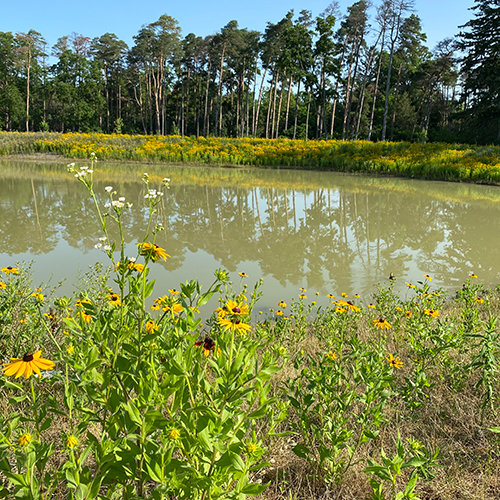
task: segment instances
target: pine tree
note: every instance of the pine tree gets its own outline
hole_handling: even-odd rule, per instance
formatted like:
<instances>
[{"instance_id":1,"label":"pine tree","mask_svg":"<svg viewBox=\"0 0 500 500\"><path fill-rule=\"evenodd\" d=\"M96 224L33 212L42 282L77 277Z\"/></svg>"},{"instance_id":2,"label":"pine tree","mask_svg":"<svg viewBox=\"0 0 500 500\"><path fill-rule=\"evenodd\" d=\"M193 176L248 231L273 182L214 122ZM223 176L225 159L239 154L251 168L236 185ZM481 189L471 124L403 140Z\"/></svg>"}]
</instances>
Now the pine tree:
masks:
<instances>
[{"instance_id":1,"label":"pine tree","mask_svg":"<svg viewBox=\"0 0 500 500\"><path fill-rule=\"evenodd\" d=\"M476 11L475 18L462 26L466 30L459 33L458 47L465 52L462 61L462 72L464 76L464 98L466 106L466 123L470 131L470 135L477 141L482 143L495 142L500 143L500 0L477 0L472 10Z\"/></svg>"}]
</instances>

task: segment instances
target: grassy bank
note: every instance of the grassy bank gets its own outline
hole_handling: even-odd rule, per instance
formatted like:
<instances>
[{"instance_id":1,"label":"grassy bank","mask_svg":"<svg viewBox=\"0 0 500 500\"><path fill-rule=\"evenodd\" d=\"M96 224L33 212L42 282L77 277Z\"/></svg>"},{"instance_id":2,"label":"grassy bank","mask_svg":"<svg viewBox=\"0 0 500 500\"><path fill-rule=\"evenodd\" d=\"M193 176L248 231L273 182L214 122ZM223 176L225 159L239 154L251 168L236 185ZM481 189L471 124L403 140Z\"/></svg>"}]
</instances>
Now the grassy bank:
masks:
<instances>
[{"instance_id":1,"label":"grassy bank","mask_svg":"<svg viewBox=\"0 0 500 500\"><path fill-rule=\"evenodd\" d=\"M251 165L274 168L279 167L373 173L407 177L496 184L500 184L500 146L474 146L461 144L453 145L441 143L420 144L400 142L383 142L311 141L280 139L271 140L246 138L240 139L204 137L195 138L175 136L110 135L102 134L12 133L0 132L0 154L47 153L63 155L70 158L87 158L92 151L103 159L161 162L188 162L225 165Z\"/></svg>"},{"instance_id":2,"label":"grassy bank","mask_svg":"<svg viewBox=\"0 0 500 500\"><path fill-rule=\"evenodd\" d=\"M250 495L265 499L348 499L397 500L498 499L500 458L499 432L500 334L497 323L500 307L500 289L486 290L474 273L464 277L464 286L449 298L433 286L432 276L425 275L416 283L407 283L405 296L394 294L394 280L388 279L373 297L348 296L340 291L331 291L329 307L317 307L316 291L301 289L266 313L257 313L260 284L242 272L233 277L217 269L212 286L203 291L195 280L161 290L154 286L154 271L170 255L154 243L159 227L155 212L168 179L159 187L145 174L149 223L134 255L125 255L123 239L111 242L107 229L116 224L121 235L127 226L127 201L109 185L106 206L94 205L100 222L95 243L110 257L110 270L96 268L79 287L80 291L71 297L58 297L56 292L32 287L29 271L5 261L0 269L0 314L3 372L0 376L0 496L10 498L147 499L243 499ZM71 170L95 201L92 166Z\"/></svg>"}]
</instances>

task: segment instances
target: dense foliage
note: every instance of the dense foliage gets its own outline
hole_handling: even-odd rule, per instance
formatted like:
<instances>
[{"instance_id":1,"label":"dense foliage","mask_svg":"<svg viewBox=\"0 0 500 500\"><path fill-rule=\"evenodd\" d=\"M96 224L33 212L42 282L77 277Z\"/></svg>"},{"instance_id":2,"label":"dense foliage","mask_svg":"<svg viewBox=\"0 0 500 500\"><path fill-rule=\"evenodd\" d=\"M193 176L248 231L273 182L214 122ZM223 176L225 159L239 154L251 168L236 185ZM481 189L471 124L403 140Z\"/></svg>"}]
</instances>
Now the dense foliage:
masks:
<instances>
[{"instance_id":1,"label":"dense foliage","mask_svg":"<svg viewBox=\"0 0 500 500\"><path fill-rule=\"evenodd\" d=\"M41 34L33 30L23 33L0 32L0 129L23 131L89 131L128 133L279 138L302 138L434 141L493 143L500 140L498 83L499 8L496 0L477 0L474 19L465 25L458 46L450 39L443 40L431 51L425 44L426 38L411 0L380 0L374 20L368 18L369 1L359 0L341 14L333 5L315 19L306 9L297 16L291 11L277 23L269 23L263 33L240 28L236 21L231 21L214 35L203 37L190 33L183 37L177 21L166 14L140 29L131 48L111 32L93 39L80 35L62 36L50 50Z\"/></svg>"}]
</instances>

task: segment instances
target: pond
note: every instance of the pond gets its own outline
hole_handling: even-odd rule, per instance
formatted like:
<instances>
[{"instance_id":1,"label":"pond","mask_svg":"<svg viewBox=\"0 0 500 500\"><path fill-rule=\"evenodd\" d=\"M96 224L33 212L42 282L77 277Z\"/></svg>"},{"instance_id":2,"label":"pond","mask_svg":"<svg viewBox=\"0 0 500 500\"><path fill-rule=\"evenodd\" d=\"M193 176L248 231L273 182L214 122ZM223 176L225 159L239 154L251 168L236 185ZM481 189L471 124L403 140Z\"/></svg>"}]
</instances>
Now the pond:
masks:
<instances>
[{"instance_id":1,"label":"pond","mask_svg":"<svg viewBox=\"0 0 500 500\"><path fill-rule=\"evenodd\" d=\"M240 285L239 272L245 272L250 288L260 277L264 280L259 308L275 307L278 301L297 297L300 286L307 289L308 300L315 300L316 291L324 302L326 294L359 293L367 303L379 283L387 283L391 272L395 277L395 288L405 293L405 281L416 282L426 273L434 278L433 285L453 291L460 286L472 271L487 285L496 286L500 281L500 187L350 175L330 172L125 164L98 163L93 180L99 203L105 204L107 195L104 188L109 185L134 205L125 215L125 238L129 255L135 255L135 242L141 241L147 218L144 201L145 187L141 179L143 171L149 172L152 187L157 187L164 176L171 179L170 189L166 190L157 214L164 229L156 240L172 256L165 262L154 264L151 275L157 282L154 294L162 294L185 280L197 278L204 286L212 282L214 272L219 266L228 270L237 289ZM35 286L62 283L57 294L72 294L77 283L85 287L82 276L98 262L108 263L104 252L94 247L101 235L92 201L84 187L67 171L64 160L41 161L0 160L2 176L0 191L0 265L6 266L21 262L33 262L32 273Z\"/></svg>"}]
</instances>

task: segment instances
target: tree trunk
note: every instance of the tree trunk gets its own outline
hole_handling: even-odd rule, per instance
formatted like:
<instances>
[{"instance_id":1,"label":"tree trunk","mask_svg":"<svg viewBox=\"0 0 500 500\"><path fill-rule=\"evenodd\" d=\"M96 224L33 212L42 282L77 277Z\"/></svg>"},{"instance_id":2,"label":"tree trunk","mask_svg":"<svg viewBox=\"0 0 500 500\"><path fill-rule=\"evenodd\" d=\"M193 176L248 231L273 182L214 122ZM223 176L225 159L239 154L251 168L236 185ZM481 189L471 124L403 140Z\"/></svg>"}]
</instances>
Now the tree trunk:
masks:
<instances>
[{"instance_id":1,"label":"tree trunk","mask_svg":"<svg viewBox=\"0 0 500 500\"><path fill-rule=\"evenodd\" d=\"M291 75L289 79L287 98L287 104L286 108L285 121L284 130L286 131L288 128L289 112L291 96L291 92L293 83L293 79Z\"/></svg>"},{"instance_id":2,"label":"tree trunk","mask_svg":"<svg viewBox=\"0 0 500 500\"><path fill-rule=\"evenodd\" d=\"M382 36L382 41L380 50L379 57L377 72L375 84L374 93L371 112L369 127L367 139L370 141L373 128L373 124L377 97L379 80L380 76L381 68L381 64L382 58L385 39L385 26L384 28Z\"/></svg>"},{"instance_id":3,"label":"tree trunk","mask_svg":"<svg viewBox=\"0 0 500 500\"><path fill-rule=\"evenodd\" d=\"M222 122L222 95L223 73L223 67L225 51L225 44L223 44L219 72L219 86L217 100L217 107L215 128L215 132L217 136L221 136Z\"/></svg>"},{"instance_id":4,"label":"tree trunk","mask_svg":"<svg viewBox=\"0 0 500 500\"><path fill-rule=\"evenodd\" d=\"M337 95L339 83L339 78L337 78L335 87L334 92L334 101L332 107L331 119L330 130L330 137L334 137L333 136L335 117L336 107L338 98ZM340 63L340 68L342 68L344 58L345 54L345 49L347 45L348 39L346 35L344 42L342 50L341 58Z\"/></svg>"},{"instance_id":5,"label":"tree trunk","mask_svg":"<svg viewBox=\"0 0 500 500\"><path fill-rule=\"evenodd\" d=\"M25 124L26 128L26 132L29 132L29 122L30 100L30 79L31 57L31 47L28 43L27 64L27 86L26 91L27 89L26 96L26 120Z\"/></svg>"},{"instance_id":6,"label":"tree trunk","mask_svg":"<svg viewBox=\"0 0 500 500\"><path fill-rule=\"evenodd\" d=\"M391 120L390 137L390 141L392 141L393 140L394 132L395 121L396 117L397 101L399 93L399 89L400 79L402 71L402 64L400 64L398 70L398 74L395 89L395 93L394 95L392 115Z\"/></svg>"},{"instance_id":7,"label":"tree trunk","mask_svg":"<svg viewBox=\"0 0 500 500\"><path fill-rule=\"evenodd\" d=\"M264 72L260 87L259 94L258 102L257 103L257 107L255 115L254 124L253 136L256 137L259 118L261 102L262 98L263 88L265 80L265 77L268 70L268 66L266 66Z\"/></svg>"},{"instance_id":8,"label":"tree trunk","mask_svg":"<svg viewBox=\"0 0 500 500\"><path fill-rule=\"evenodd\" d=\"M206 138L209 134L209 116L208 109L209 93L210 73L211 61L209 57L207 65L207 77L205 97L204 123L204 135Z\"/></svg>"},{"instance_id":9,"label":"tree trunk","mask_svg":"<svg viewBox=\"0 0 500 500\"><path fill-rule=\"evenodd\" d=\"M300 92L301 80L299 77L298 82L296 98L295 115L294 120L293 139L296 139L296 134L298 118L298 104Z\"/></svg>"}]
</instances>

